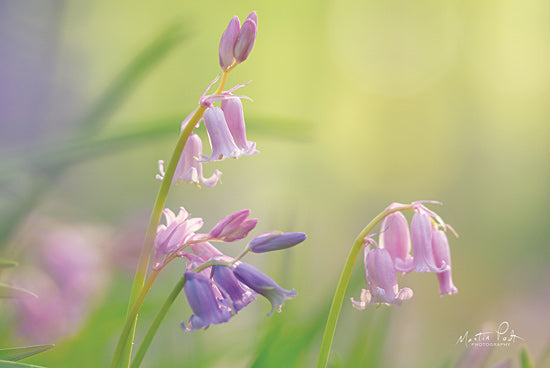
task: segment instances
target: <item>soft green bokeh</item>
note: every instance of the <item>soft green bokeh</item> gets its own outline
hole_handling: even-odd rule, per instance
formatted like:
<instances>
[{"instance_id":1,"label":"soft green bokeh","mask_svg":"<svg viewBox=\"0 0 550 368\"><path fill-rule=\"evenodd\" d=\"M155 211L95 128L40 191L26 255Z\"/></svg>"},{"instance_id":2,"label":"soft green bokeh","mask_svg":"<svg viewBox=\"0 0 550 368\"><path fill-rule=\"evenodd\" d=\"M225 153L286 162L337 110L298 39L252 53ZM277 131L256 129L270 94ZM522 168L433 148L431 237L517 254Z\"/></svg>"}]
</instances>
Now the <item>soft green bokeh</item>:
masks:
<instances>
[{"instance_id":1,"label":"soft green bokeh","mask_svg":"<svg viewBox=\"0 0 550 368\"><path fill-rule=\"evenodd\" d=\"M244 103L252 140L256 141L262 154L205 166L207 176L217 167L224 173L218 187L198 190L189 184L173 188L167 204L174 209L181 205L205 222L205 229L230 212L249 207L260 220L259 231L274 229L307 232L308 242L288 252L250 257L249 262L261 267L287 288L295 287L300 296L286 304L282 315L267 317L268 303L259 299L229 323L190 334L183 332L178 325L191 314L183 297L173 307L152 346L143 366L249 367L257 356L272 357L257 366L286 366L287 357L303 354L297 366L314 366L328 305L351 243L363 226L389 203L429 199L442 200L444 207L431 206L461 234L459 239L452 238L453 276L460 294L440 298L435 275L412 274L400 279L400 285L413 288L416 296L399 307L355 311L346 300L336 332L332 360L336 366L352 366L360 361L383 367L433 367L459 356L465 347L455 343L461 334L479 332L484 324L508 321L535 358L541 354L549 342L550 279L549 258L550 116L550 3L544 0L512 1L394 1L323 0L262 2L242 1L180 2L87 1L65 3L60 26L60 53L74 59L72 78L86 104L98 98L126 62L171 23L181 22L187 38L138 84L100 133L107 135L130 129L135 122L174 116L174 135L77 165L66 171L37 211L60 219L120 226L130 214L149 210L159 185L154 179L157 159L168 159L182 119L195 107L200 93L219 71L217 48L221 33L232 15L243 17L255 9L259 17L258 39L250 57L230 75L228 85L254 80L242 92L255 100ZM112 281L110 291L80 334L27 361L53 367L95 367L107 365L123 320L132 277L118 272ZM184 267L179 262L157 281L138 323L138 341ZM491 363L509 356L519 365L520 343L494 350ZM347 297L358 297L364 284L361 263L357 264ZM367 352L379 351L382 364L360 355L362 338ZM275 352L258 355L265 338ZM241 245L222 245L222 250L236 255ZM300 129L295 140L288 129L295 121ZM300 353L283 343L294 337ZM380 326L387 317L390 325L386 335ZM380 348L373 344L379 336L387 336ZM2 336L2 344L13 344L9 336Z\"/></svg>"}]
</instances>

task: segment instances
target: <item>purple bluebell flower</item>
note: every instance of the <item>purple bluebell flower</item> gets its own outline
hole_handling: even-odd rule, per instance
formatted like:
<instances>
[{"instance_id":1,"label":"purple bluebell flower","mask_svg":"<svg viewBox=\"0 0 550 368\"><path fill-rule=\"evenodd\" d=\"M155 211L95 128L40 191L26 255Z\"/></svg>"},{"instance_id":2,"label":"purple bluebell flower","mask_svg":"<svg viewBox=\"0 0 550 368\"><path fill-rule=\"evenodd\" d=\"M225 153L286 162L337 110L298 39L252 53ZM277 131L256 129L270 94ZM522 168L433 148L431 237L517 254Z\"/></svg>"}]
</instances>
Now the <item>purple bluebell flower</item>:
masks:
<instances>
[{"instance_id":1,"label":"purple bluebell flower","mask_svg":"<svg viewBox=\"0 0 550 368\"><path fill-rule=\"evenodd\" d=\"M203 225L203 220L200 218L190 218L190 216L184 208L180 206L180 210L177 216L170 209L164 209L164 213L166 220L166 225L162 224L158 226L156 236L154 242L154 246L156 250L155 257L153 264L153 269L159 269L163 267L168 256L176 252L184 246L186 242L190 240Z\"/></svg>"},{"instance_id":2,"label":"purple bluebell flower","mask_svg":"<svg viewBox=\"0 0 550 368\"><path fill-rule=\"evenodd\" d=\"M200 161L205 162L216 161L224 159L225 157L234 158L240 157L243 153L241 149L237 147L228 127L222 110L218 107L211 107L206 110L204 114L204 120L208 133L212 150L211 157L202 154Z\"/></svg>"},{"instance_id":3,"label":"purple bluebell flower","mask_svg":"<svg viewBox=\"0 0 550 368\"><path fill-rule=\"evenodd\" d=\"M238 17L234 16L230 21L226 29L222 35L219 46L219 60L221 68L225 71L227 69L232 65L235 60L233 52L234 47L238 37L240 30L240 22Z\"/></svg>"},{"instance_id":4,"label":"purple bluebell flower","mask_svg":"<svg viewBox=\"0 0 550 368\"><path fill-rule=\"evenodd\" d=\"M254 45L257 35L257 15L255 12L251 12L247 18L243 23L238 36L234 45L234 56L236 61L240 63L247 59Z\"/></svg>"},{"instance_id":5,"label":"purple bluebell flower","mask_svg":"<svg viewBox=\"0 0 550 368\"><path fill-rule=\"evenodd\" d=\"M247 141L246 132L242 102L239 98L234 98L223 100L221 106L229 129L237 147L241 149L245 155L250 155L260 153L256 148L256 142Z\"/></svg>"},{"instance_id":6,"label":"purple bluebell flower","mask_svg":"<svg viewBox=\"0 0 550 368\"><path fill-rule=\"evenodd\" d=\"M231 303L227 297L220 298L216 294L219 290L215 283L208 278L200 274L192 272L185 272L184 276L186 280L184 286L184 291L188 302L194 314L189 319L187 328L184 322L181 323L183 329L190 332L199 329L206 328L212 324L218 324L228 322L233 315Z\"/></svg>"},{"instance_id":7,"label":"purple bluebell flower","mask_svg":"<svg viewBox=\"0 0 550 368\"><path fill-rule=\"evenodd\" d=\"M397 276L394 269L390 253L387 249L374 247L371 251L369 242L364 249L364 262L365 276L370 290L363 289L360 297L360 301L356 301L351 297L352 305L357 309L362 310L370 305L379 303L401 305L403 301L412 298L413 294L412 290L408 288L399 289L397 282Z\"/></svg>"},{"instance_id":8,"label":"purple bluebell flower","mask_svg":"<svg viewBox=\"0 0 550 368\"><path fill-rule=\"evenodd\" d=\"M277 250L285 249L296 245L302 242L306 239L306 234L299 232L289 232L285 233L279 231L263 233L255 237L248 245L248 249L255 253L262 253Z\"/></svg>"},{"instance_id":9,"label":"purple bluebell flower","mask_svg":"<svg viewBox=\"0 0 550 368\"><path fill-rule=\"evenodd\" d=\"M192 134L188 139L185 145L177 165L172 182L174 184L184 181L191 182L198 186L201 181L206 187L212 187L216 185L222 173L216 169L211 177L205 178L203 175L202 163L196 159L202 154L202 143L200 137L196 134ZM164 165L164 161L159 160L159 174L155 177L160 180L163 180L165 174Z\"/></svg>"},{"instance_id":10,"label":"purple bluebell flower","mask_svg":"<svg viewBox=\"0 0 550 368\"><path fill-rule=\"evenodd\" d=\"M250 213L250 210L241 210L227 216L217 223L208 234L208 237L214 239L227 242L231 242L245 238L249 233L257 224L258 220L254 218L247 219Z\"/></svg>"},{"instance_id":11,"label":"purple bluebell flower","mask_svg":"<svg viewBox=\"0 0 550 368\"><path fill-rule=\"evenodd\" d=\"M233 303L233 307L236 313L246 306L255 299L254 294L251 289L239 281L235 276L232 269L230 267L222 266L212 266L212 279L219 287L225 291Z\"/></svg>"},{"instance_id":12,"label":"purple bluebell flower","mask_svg":"<svg viewBox=\"0 0 550 368\"><path fill-rule=\"evenodd\" d=\"M451 262L450 250L446 234L441 230L435 230L432 234L432 246L435 265L440 268L446 266L447 269L437 274L440 287L440 295L451 294L459 292L453 283L450 266Z\"/></svg>"},{"instance_id":13,"label":"purple bluebell flower","mask_svg":"<svg viewBox=\"0 0 550 368\"><path fill-rule=\"evenodd\" d=\"M396 259L399 259L401 263L407 264L413 261L410 254L411 246L411 241L408 223L404 215L400 212L395 212L383 218L381 225L381 232L379 238L379 242L380 248L387 249L391 256L393 262L395 263ZM390 209L397 204L393 204L387 208Z\"/></svg>"},{"instance_id":14,"label":"purple bluebell flower","mask_svg":"<svg viewBox=\"0 0 550 368\"><path fill-rule=\"evenodd\" d=\"M257 293L262 295L270 301L272 305L272 309L268 314L268 316L272 314L275 309L280 312L285 300L294 298L298 293L293 289L289 291L282 288L274 281L269 277L259 270L251 265L243 262L239 262L233 267L234 274L237 278L240 281Z\"/></svg>"}]
</instances>

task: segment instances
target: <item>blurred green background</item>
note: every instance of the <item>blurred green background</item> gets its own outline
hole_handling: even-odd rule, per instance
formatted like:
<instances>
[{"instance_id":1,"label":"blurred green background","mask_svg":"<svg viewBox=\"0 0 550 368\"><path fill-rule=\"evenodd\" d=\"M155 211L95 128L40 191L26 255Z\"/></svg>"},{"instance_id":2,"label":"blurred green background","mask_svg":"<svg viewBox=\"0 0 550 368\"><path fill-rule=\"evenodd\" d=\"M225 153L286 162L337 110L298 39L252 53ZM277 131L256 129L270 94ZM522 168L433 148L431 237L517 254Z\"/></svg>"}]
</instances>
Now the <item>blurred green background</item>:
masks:
<instances>
[{"instance_id":1,"label":"blurred green background","mask_svg":"<svg viewBox=\"0 0 550 368\"><path fill-rule=\"evenodd\" d=\"M268 302L259 299L228 323L190 334L182 331L178 323L191 315L183 294L167 316L147 356L143 366L236 367L314 366L331 297L352 241L365 224L390 203L432 198L445 204L435 209L461 236L450 239L457 294L440 298L436 275L411 274L400 279L400 286L412 287L416 296L399 307L355 311L347 300L365 288L361 262L357 264L337 328L331 361L334 366L437 367L456 360L465 348L455 341L466 332L479 332L484 324L506 321L526 342L494 350L490 363L509 357L517 363L518 350L525 345L535 358L542 356L549 342L550 278L549 266L550 107L550 2L543 0L511 1L390 1L322 0L262 2L243 1L73 2L49 1L0 2L0 23L2 75L1 145L1 212L6 245L0 254L26 264L18 245L31 230L28 214L71 224L94 224L110 234L112 248L124 242L123 229L133 217L147 217L158 188L157 159L169 159L182 119L195 108L199 95L219 71L217 43L231 16L257 11L259 19L258 37L252 55L230 75L228 86L254 80L239 92L254 99L244 103L249 139L255 141L262 154L203 166L207 176L217 167L224 173L216 188L173 187L167 205L174 210L181 206L205 221L205 231L224 215L246 207L261 220L256 233L273 229L307 232L307 242L291 251L248 258L286 288L296 288L300 296L286 303L282 314L267 318ZM98 367L107 365L122 325L132 277L131 271L113 269L108 286L77 334L58 341L56 348L27 361L51 367ZM185 266L175 261L156 282L138 323L138 341ZM24 342L9 321L15 311L3 300L0 345L13 346ZM221 245L221 250L235 256L243 244ZM132 239L138 244L145 229L135 228Z\"/></svg>"}]
</instances>

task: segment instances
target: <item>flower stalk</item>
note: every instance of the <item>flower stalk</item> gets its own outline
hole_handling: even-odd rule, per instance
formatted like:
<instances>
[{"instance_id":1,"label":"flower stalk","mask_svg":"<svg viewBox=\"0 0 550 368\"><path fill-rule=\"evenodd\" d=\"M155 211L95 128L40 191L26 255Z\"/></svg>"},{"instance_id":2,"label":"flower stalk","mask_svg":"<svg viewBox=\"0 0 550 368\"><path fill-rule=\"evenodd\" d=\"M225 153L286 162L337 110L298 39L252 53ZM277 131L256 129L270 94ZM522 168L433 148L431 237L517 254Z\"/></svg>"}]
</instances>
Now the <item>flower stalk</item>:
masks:
<instances>
[{"instance_id":1,"label":"flower stalk","mask_svg":"<svg viewBox=\"0 0 550 368\"><path fill-rule=\"evenodd\" d=\"M324 332L316 367L319 368L326 368L337 323L345 295L355 263L364 243L364 238L372 231L375 226L387 216L397 211L412 210L412 205L404 205L397 207L387 209L378 214L359 234L355 240L349 253L336 288Z\"/></svg>"}]
</instances>

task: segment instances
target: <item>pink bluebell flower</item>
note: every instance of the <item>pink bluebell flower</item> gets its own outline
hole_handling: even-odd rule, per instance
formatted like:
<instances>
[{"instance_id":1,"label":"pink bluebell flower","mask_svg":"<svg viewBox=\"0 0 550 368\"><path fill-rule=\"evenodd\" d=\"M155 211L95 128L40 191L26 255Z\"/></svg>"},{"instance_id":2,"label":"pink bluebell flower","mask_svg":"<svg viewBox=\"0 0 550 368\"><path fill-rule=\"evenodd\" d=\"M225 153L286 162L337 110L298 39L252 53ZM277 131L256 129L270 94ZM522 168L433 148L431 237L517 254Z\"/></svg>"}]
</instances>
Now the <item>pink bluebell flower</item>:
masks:
<instances>
[{"instance_id":1,"label":"pink bluebell flower","mask_svg":"<svg viewBox=\"0 0 550 368\"><path fill-rule=\"evenodd\" d=\"M227 216L217 223L208 234L209 238L226 242L231 242L245 238L257 224L258 220L254 218L247 219L250 213L250 210L241 210Z\"/></svg>"},{"instance_id":2,"label":"pink bluebell flower","mask_svg":"<svg viewBox=\"0 0 550 368\"><path fill-rule=\"evenodd\" d=\"M163 214L165 215L166 225L162 224L158 226L156 236L154 242L154 246L156 250L155 257L153 264L153 269L159 269L163 267L168 256L175 253L183 247L187 241L189 241L202 226L204 221L200 218L190 218L190 216L184 208L180 206L180 210L177 216L169 209L164 209Z\"/></svg>"},{"instance_id":3,"label":"pink bluebell flower","mask_svg":"<svg viewBox=\"0 0 550 368\"><path fill-rule=\"evenodd\" d=\"M177 165L172 182L174 184L184 181L192 183L198 186L201 181L206 187L212 187L216 185L222 173L216 169L211 177L205 178L203 175L202 163L197 159L202 153L202 143L200 137L196 134L192 134L188 139L185 145ZM165 173L163 160L159 160L159 170L160 174L157 174L156 179L163 180Z\"/></svg>"},{"instance_id":4,"label":"pink bluebell flower","mask_svg":"<svg viewBox=\"0 0 550 368\"><path fill-rule=\"evenodd\" d=\"M447 269L437 274L440 288L440 295L451 294L457 293L458 291L453 282L451 272L451 261L450 250L446 234L441 230L435 230L432 234L432 246L435 265L439 267L447 266Z\"/></svg>"},{"instance_id":5,"label":"pink bluebell flower","mask_svg":"<svg viewBox=\"0 0 550 368\"><path fill-rule=\"evenodd\" d=\"M388 250L394 263L399 259L401 263L409 264L412 260L410 253L411 247L411 241L408 223L404 215L400 212L395 212L383 218L381 225L381 232L379 238L379 243L380 247ZM388 207L390 210L396 203Z\"/></svg>"},{"instance_id":6,"label":"pink bluebell flower","mask_svg":"<svg viewBox=\"0 0 550 368\"><path fill-rule=\"evenodd\" d=\"M412 298L413 294L412 290L408 288L399 289L397 282L397 277L389 251L384 248L379 248L375 246L371 251L369 243L364 249L364 261L365 277L370 290L363 289L359 301L355 301L354 298L350 298L355 309L363 310L368 306L374 304L390 304L401 305L403 301ZM375 244L373 240L369 241Z\"/></svg>"},{"instance_id":7,"label":"pink bluebell flower","mask_svg":"<svg viewBox=\"0 0 550 368\"><path fill-rule=\"evenodd\" d=\"M223 100L221 105L228 127L235 142L238 148L240 148L245 155L250 155L260 153L256 148L256 143L247 140L246 136L246 132L242 102L239 98L229 99Z\"/></svg>"},{"instance_id":8,"label":"pink bluebell flower","mask_svg":"<svg viewBox=\"0 0 550 368\"><path fill-rule=\"evenodd\" d=\"M187 328L184 322L181 323L183 329L189 332L199 329L206 328L212 324L218 324L228 322L233 315L232 306L229 298L225 296L221 297L215 294L222 293L212 280L200 274L193 272L185 272L184 276L186 280L184 286L184 291L188 302L194 314L189 319Z\"/></svg>"},{"instance_id":9,"label":"pink bluebell flower","mask_svg":"<svg viewBox=\"0 0 550 368\"><path fill-rule=\"evenodd\" d=\"M249 264L241 262L239 262L232 267L236 278L258 294L260 294L266 298L271 302L272 308L268 315L271 315L275 309L280 313L285 300L292 299L298 294L294 289L290 290L286 290L282 288L273 280L261 271Z\"/></svg>"},{"instance_id":10,"label":"pink bluebell flower","mask_svg":"<svg viewBox=\"0 0 550 368\"><path fill-rule=\"evenodd\" d=\"M210 158L202 153L200 161L205 162L216 161L224 159L225 157L234 158L239 158L244 152L239 148L238 148L231 134L226 122L222 109L218 107L211 107L206 110L204 114L204 120L208 133L212 150Z\"/></svg>"},{"instance_id":11,"label":"pink bluebell flower","mask_svg":"<svg viewBox=\"0 0 550 368\"><path fill-rule=\"evenodd\" d=\"M255 237L248 245L248 249L254 253L262 253L277 250L285 249L296 245L302 242L306 239L306 234L299 232L289 232L285 233L279 231L263 233Z\"/></svg>"}]
</instances>

